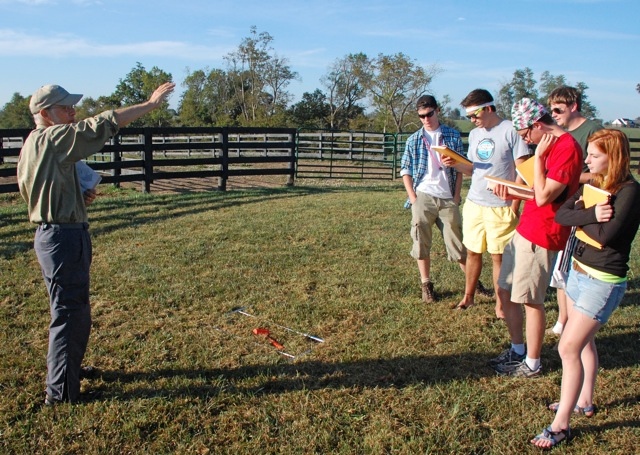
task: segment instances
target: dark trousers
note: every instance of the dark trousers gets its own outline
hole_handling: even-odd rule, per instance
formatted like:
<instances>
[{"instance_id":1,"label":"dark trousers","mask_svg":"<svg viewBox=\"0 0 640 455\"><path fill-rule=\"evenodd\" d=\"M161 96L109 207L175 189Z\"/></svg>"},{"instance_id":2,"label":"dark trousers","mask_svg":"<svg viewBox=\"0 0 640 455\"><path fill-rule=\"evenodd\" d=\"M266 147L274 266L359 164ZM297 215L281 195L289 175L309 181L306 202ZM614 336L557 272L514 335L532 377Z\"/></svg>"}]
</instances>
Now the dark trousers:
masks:
<instances>
[{"instance_id":1,"label":"dark trousers","mask_svg":"<svg viewBox=\"0 0 640 455\"><path fill-rule=\"evenodd\" d=\"M34 243L35 250L49 295L51 319L49 330L49 345L47 359L47 369L46 392L51 400L76 402L80 392L80 368L87 347L91 326L91 316L89 300L90 268L92 257L92 247L87 223L75 224L42 224L36 231Z\"/></svg>"}]
</instances>

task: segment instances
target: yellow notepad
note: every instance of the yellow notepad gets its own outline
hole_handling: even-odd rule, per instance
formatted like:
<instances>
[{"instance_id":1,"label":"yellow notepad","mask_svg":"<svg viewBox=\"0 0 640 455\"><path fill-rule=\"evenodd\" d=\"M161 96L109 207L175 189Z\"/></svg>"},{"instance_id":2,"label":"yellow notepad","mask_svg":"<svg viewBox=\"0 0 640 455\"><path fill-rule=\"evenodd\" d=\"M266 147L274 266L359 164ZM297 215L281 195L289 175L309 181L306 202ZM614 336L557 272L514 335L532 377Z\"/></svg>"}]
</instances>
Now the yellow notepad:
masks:
<instances>
[{"instance_id":1,"label":"yellow notepad","mask_svg":"<svg viewBox=\"0 0 640 455\"><path fill-rule=\"evenodd\" d=\"M524 199L532 199L534 196L534 190L526 185L503 179L498 177L490 176L483 177L487 180L487 189L491 191L494 189L497 184L500 184L508 187L510 195Z\"/></svg>"},{"instance_id":2,"label":"yellow notepad","mask_svg":"<svg viewBox=\"0 0 640 455\"><path fill-rule=\"evenodd\" d=\"M516 171L525 183L526 184L521 184L493 176L484 176L488 180L487 187L488 190L493 191L496 184L501 184L507 186L509 189L509 194L516 197L527 200L534 197L533 185L534 165L534 157L532 157L516 166Z\"/></svg>"},{"instance_id":3,"label":"yellow notepad","mask_svg":"<svg viewBox=\"0 0 640 455\"><path fill-rule=\"evenodd\" d=\"M535 156L532 156L525 161L516 166L516 171L517 173L527 185L531 188L533 187L534 179L534 164Z\"/></svg>"},{"instance_id":4,"label":"yellow notepad","mask_svg":"<svg viewBox=\"0 0 640 455\"><path fill-rule=\"evenodd\" d=\"M606 191L588 184L585 184L583 190L583 194L582 198L586 209L587 208L591 207L601 202L605 202L610 198L611 194ZM603 245L588 236L581 227L576 228L576 238L597 248L602 250Z\"/></svg>"},{"instance_id":5,"label":"yellow notepad","mask_svg":"<svg viewBox=\"0 0 640 455\"><path fill-rule=\"evenodd\" d=\"M458 162L470 165L472 165L472 162L463 156L457 153L449 148L445 146L431 146L431 149L434 150L442 155L448 156L452 158Z\"/></svg>"}]
</instances>

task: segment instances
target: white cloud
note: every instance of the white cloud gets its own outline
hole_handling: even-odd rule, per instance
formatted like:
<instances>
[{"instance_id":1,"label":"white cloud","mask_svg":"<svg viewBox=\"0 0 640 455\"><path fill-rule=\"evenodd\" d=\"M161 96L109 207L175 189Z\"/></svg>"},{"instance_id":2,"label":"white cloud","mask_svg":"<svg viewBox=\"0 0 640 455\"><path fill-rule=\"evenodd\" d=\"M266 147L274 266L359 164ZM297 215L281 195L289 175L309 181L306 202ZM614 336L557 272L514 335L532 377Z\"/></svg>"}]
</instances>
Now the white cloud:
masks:
<instances>
[{"instance_id":1,"label":"white cloud","mask_svg":"<svg viewBox=\"0 0 640 455\"><path fill-rule=\"evenodd\" d=\"M219 60L230 51L231 47L215 45L208 46L179 41L159 41L137 42L118 44L110 44L94 43L82 38L69 34L60 34L49 36L31 35L9 29L0 29L0 56L62 57L109 57L132 56L137 57L154 56L169 57L199 61L215 61Z\"/></svg>"}]
</instances>

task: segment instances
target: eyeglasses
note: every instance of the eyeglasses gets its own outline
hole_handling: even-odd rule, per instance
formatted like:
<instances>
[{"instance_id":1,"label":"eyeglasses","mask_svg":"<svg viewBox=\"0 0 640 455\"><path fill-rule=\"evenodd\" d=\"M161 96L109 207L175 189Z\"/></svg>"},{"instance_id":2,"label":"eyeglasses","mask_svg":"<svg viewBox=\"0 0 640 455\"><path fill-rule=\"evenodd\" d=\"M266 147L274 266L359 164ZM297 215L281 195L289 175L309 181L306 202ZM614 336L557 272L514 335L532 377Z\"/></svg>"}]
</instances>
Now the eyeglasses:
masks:
<instances>
[{"instance_id":1,"label":"eyeglasses","mask_svg":"<svg viewBox=\"0 0 640 455\"><path fill-rule=\"evenodd\" d=\"M531 132L533 128L533 124L532 126L528 127L525 132L524 135L520 134L520 131L517 132L526 143L529 139Z\"/></svg>"},{"instance_id":2,"label":"eyeglasses","mask_svg":"<svg viewBox=\"0 0 640 455\"><path fill-rule=\"evenodd\" d=\"M55 105L51 107L56 107L69 113L76 110L74 105Z\"/></svg>"},{"instance_id":3,"label":"eyeglasses","mask_svg":"<svg viewBox=\"0 0 640 455\"><path fill-rule=\"evenodd\" d=\"M478 118L479 114L484 110L484 107L477 109L476 111L471 114L466 116L466 118L470 120L474 120Z\"/></svg>"},{"instance_id":4,"label":"eyeglasses","mask_svg":"<svg viewBox=\"0 0 640 455\"><path fill-rule=\"evenodd\" d=\"M562 114L566 111L559 108L553 108L552 111L553 113L558 114Z\"/></svg>"},{"instance_id":5,"label":"eyeglasses","mask_svg":"<svg viewBox=\"0 0 640 455\"><path fill-rule=\"evenodd\" d=\"M418 117L421 119L430 118L436 113L436 109L433 110L425 114L418 114Z\"/></svg>"}]
</instances>

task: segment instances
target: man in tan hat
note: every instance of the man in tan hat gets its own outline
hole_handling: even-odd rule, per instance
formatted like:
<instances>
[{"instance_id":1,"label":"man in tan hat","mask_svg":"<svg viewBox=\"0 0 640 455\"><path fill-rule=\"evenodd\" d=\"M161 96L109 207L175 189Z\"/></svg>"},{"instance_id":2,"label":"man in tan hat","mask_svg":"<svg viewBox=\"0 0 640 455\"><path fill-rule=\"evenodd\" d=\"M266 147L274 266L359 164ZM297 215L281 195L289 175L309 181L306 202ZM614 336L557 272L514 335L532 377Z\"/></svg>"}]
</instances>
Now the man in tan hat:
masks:
<instances>
[{"instance_id":1,"label":"man in tan hat","mask_svg":"<svg viewBox=\"0 0 640 455\"><path fill-rule=\"evenodd\" d=\"M92 258L92 246L89 234L86 204L93 201L96 192L82 193L76 169L77 162L101 150L108 139L117 133L119 129L162 105L176 86L172 82L158 86L147 102L106 112L76 123L74 106L83 96L78 94L71 94L58 85L47 85L40 88L31 96L30 109L37 126L26 139L18 160L17 173L20 192L27 204L29 220L38 226L35 234L34 247L50 298L50 321L45 405L53 405L60 402L76 402L79 398L81 365L87 346L91 325L89 297L89 271Z\"/></svg>"}]
</instances>

